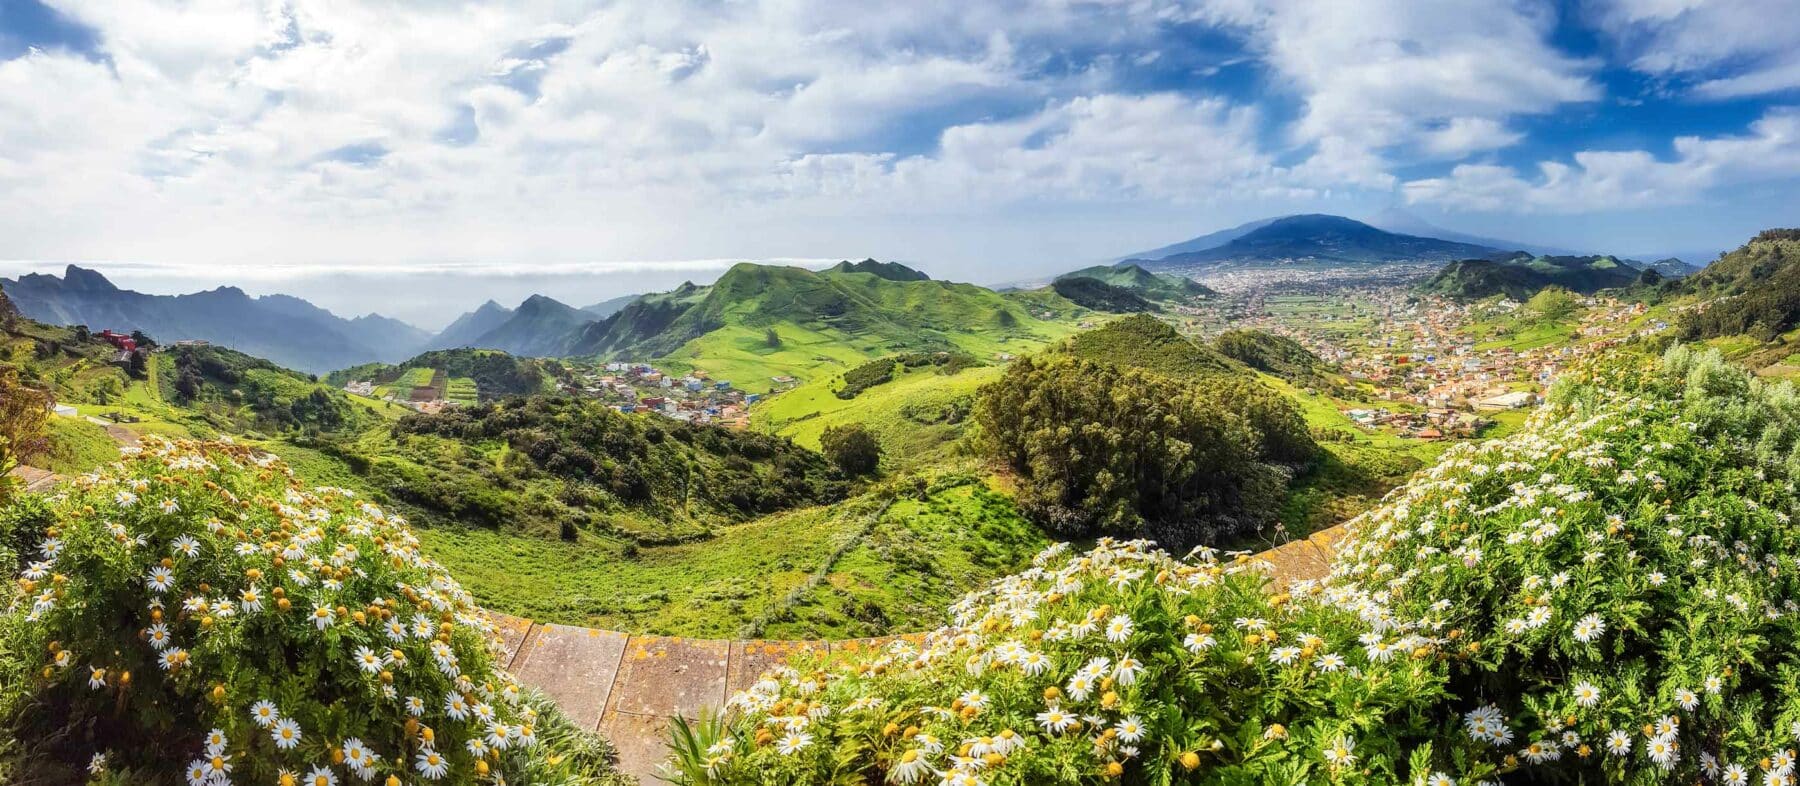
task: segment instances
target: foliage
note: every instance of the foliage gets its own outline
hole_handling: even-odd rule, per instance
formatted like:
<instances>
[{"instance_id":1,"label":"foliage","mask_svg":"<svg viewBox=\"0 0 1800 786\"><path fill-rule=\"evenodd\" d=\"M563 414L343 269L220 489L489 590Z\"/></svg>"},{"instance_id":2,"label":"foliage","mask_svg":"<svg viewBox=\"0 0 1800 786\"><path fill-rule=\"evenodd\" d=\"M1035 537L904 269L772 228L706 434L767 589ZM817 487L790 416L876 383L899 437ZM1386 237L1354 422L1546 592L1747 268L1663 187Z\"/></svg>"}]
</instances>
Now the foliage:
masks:
<instances>
[{"instance_id":1,"label":"foliage","mask_svg":"<svg viewBox=\"0 0 1800 786\"><path fill-rule=\"evenodd\" d=\"M377 477L388 490L417 504L464 518L498 524L527 512L522 495L503 491L538 477L556 482L553 499L542 500L553 516L579 515L579 511L627 507L662 516L714 516L736 521L842 495L823 458L780 437L681 423L660 417L623 415L594 400L535 397L455 409L434 415L410 414L393 426L396 437L436 437L454 444L402 439L399 446L412 463L377 462ZM472 455L467 462L445 463L434 456L457 455L495 440L507 446L510 458L496 462Z\"/></svg>"},{"instance_id":2,"label":"foliage","mask_svg":"<svg viewBox=\"0 0 1800 786\"><path fill-rule=\"evenodd\" d=\"M1142 544L1105 542L1085 556L1048 551L1037 567L962 600L952 625L926 636L922 650L903 645L827 668L779 669L731 701L738 711L718 743L687 763L710 767L709 783L848 780L1013 783L1472 783L1787 784L1795 776L1794 738L1800 728L1800 574L1793 569L1800 538L1789 517L1800 507L1800 390L1751 378L1713 353L1675 347L1659 361L1628 350L1605 358L1582 379L1563 382L1523 430L1503 439L1454 446L1437 465L1355 522L1325 583L1301 581L1271 596L1248 563L1171 558Z\"/></svg>"},{"instance_id":3,"label":"foliage","mask_svg":"<svg viewBox=\"0 0 1800 786\"><path fill-rule=\"evenodd\" d=\"M1143 542L1103 542L1088 554L1053 546L1038 556L1032 569L968 596L953 607L954 623L926 636L922 647L903 642L835 668L778 668L728 703L737 714L706 749L677 746L678 767L696 783L754 784L851 782L1029 784L1062 783L1401 783L1423 722L1418 713L1442 696L1443 668L1433 657L1370 656L1356 637L1371 630L1347 605L1333 605L1315 595L1269 596L1254 564L1222 561L1210 550L1191 560L1177 560ZM1334 767L1320 753L1336 747L1355 757Z\"/></svg>"},{"instance_id":4,"label":"foliage","mask_svg":"<svg viewBox=\"0 0 1800 786\"><path fill-rule=\"evenodd\" d=\"M880 445L867 427L859 423L827 427L821 436L821 450L826 457L845 474L853 476L873 474L877 471L881 457Z\"/></svg>"},{"instance_id":5,"label":"foliage","mask_svg":"<svg viewBox=\"0 0 1800 786\"><path fill-rule=\"evenodd\" d=\"M1103 363L1138 368L1165 376L1190 381L1243 374L1244 367L1211 347L1199 344L1179 334L1173 327L1150 315L1135 315L1115 320L1099 328L1078 334L1065 342L1061 350L1073 356Z\"/></svg>"},{"instance_id":6,"label":"foliage","mask_svg":"<svg viewBox=\"0 0 1800 786\"><path fill-rule=\"evenodd\" d=\"M1301 416L1276 393L1254 383L1198 385L1129 369L1055 356L1015 361L1000 380L984 388L975 410L988 452L1021 476L1020 504L1053 531L1068 538L1094 534L1151 534L1164 543L1180 548L1246 535L1271 521L1292 471L1283 465L1308 461L1316 449Z\"/></svg>"},{"instance_id":7,"label":"foliage","mask_svg":"<svg viewBox=\"0 0 1800 786\"><path fill-rule=\"evenodd\" d=\"M1761 234L1743 247L1729 253L1700 273L1675 284L1678 288L1718 300L1685 315L1679 324L1683 338L1695 339L1747 334L1763 341L1768 341L1800 324L1800 230L1770 230Z\"/></svg>"},{"instance_id":8,"label":"foliage","mask_svg":"<svg viewBox=\"0 0 1800 786\"><path fill-rule=\"evenodd\" d=\"M38 453L45 447L44 436L47 399L44 394L21 383L16 370L10 366L0 366L0 504L4 504L16 491L17 480L8 474L14 467Z\"/></svg>"},{"instance_id":9,"label":"foliage","mask_svg":"<svg viewBox=\"0 0 1800 786\"><path fill-rule=\"evenodd\" d=\"M1158 310L1158 306L1132 290L1104 282L1094 278L1079 277L1075 278L1060 278L1053 282L1052 289L1059 295L1081 306L1092 310L1113 313L1132 313Z\"/></svg>"},{"instance_id":10,"label":"foliage","mask_svg":"<svg viewBox=\"0 0 1800 786\"><path fill-rule=\"evenodd\" d=\"M851 400L869 388L892 381L897 366L902 370L935 366L942 375L953 375L965 369L983 365L980 361L968 353L948 351L915 351L873 360L846 371L843 375L843 386L834 392L837 397L844 400Z\"/></svg>"},{"instance_id":11,"label":"foliage","mask_svg":"<svg viewBox=\"0 0 1800 786\"><path fill-rule=\"evenodd\" d=\"M497 664L498 635L461 587L421 551L405 522L336 488L304 489L275 458L233 445L154 442L112 470L76 480L50 501L55 519L18 581L28 600L7 612L6 648L26 663L33 678L7 687L30 698L0 703L19 712L3 721L22 738L51 741L28 755L66 764L94 762L95 771L129 783L184 772L192 783L275 782L389 778L457 783L598 779L606 775L604 761L555 753L544 745L539 732L553 726Z\"/></svg>"},{"instance_id":12,"label":"foliage","mask_svg":"<svg viewBox=\"0 0 1800 786\"><path fill-rule=\"evenodd\" d=\"M310 377L225 347L209 346L175 346L152 357L157 367L158 391L163 399L200 413L216 426L230 430L254 430L267 433L300 432L312 434L351 431L372 419L342 393L316 384Z\"/></svg>"},{"instance_id":13,"label":"foliage","mask_svg":"<svg viewBox=\"0 0 1800 786\"><path fill-rule=\"evenodd\" d=\"M1521 310L1523 314L1544 322L1557 322L1567 319L1581 308L1581 299L1572 292L1564 288L1552 286L1542 289L1525 302Z\"/></svg>"},{"instance_id":14,"label":"foliage","mask_svg":"<svg viewBox=\"0 0 1800 786\"><path fill-rule=\"evenodd\" d=\"M441 369L449 378L467 378L473 380L480 400L489 401L510 396L529 395L545 391L552 375L551 362L537 359L516 357L497 350L460 348L425 352L397 365L367 364L333 372L325 377L327 384L338 388L352 381L371 381L378 385L397 384L410 373L423 372L428 384L435 372Z\"/></svg>"},{"instance_id":15,"label":"foliage","mask_svg":"<svg viewBox=\"0 0 1800 786\"><path fill-rule=\"evenodd\" d=\"M1603 289L1626 287L1640 282L1641 276L1638 270L1611 256L1533 256L1520 251L1512 256L1496 260L1470 259L1451 262L1419 286L1420 291L1466 301L1503 295L1523 302L1547 287L1556 286L1582 293L1591 294Z\"/></svg>"}]
</instances>

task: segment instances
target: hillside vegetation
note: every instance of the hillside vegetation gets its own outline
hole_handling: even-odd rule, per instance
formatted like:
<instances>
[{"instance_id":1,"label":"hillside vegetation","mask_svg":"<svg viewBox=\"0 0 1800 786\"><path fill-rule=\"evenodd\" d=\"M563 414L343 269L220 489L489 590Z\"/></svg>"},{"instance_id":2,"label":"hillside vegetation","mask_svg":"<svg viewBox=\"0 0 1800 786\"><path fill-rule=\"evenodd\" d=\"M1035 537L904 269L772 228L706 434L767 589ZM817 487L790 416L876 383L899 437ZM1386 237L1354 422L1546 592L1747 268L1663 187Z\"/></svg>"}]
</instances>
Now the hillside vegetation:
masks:
<instances>
[{"instance_id":1,"label":"hillside vegetation","mask_svg":"<svg viewBox=\"0 0 1800 786\"><path fill-rule=\"evenodd\" d=\"M1626 350L1585 380L1564 382L1524 431L1505 439L1462 445L1355 524L1326 583L1301 582L1271 593L1256 567L1205 551L1181 560L1143 543L1103 542L1086 554L1050 548L1026 571L953 604L954 623L926 637L922 650L904 642L826 670L783 671L731 699L739 713L723 724L694 727L698 745L675 747L691 783L741 784L850 777L898 783L930 770L991 783L1393 784L1398 783L1707 783L1786 782L1794 772L1791 725L1800 642L1789 562L1800 546L1787 515L1795 506L1796 389L1755 381L1714 354L1675 348L1661 362ZM800 739L785 721L798 713L814 718Z\"/></svg>"},{"instance_id":2,"label":"hillside vegetation","mask_svg":"<svg viewBox=\"0 0 1800 786\"><path fill-rule=\"evenodd\" d=\"M1677 283L1676 290L1710 301L1703 309L1685 316L1680 323L1681 333L1688 338L1710 338L1743 334L1767 341L1800 325L1800 229L1766 230L1744 246L1724 255L1703 271Z\"/></svg>"},{"instance_id":3,"label":"hillside vegetation","mask_svg":"<svg viewBox=\"0 0 1800 786\"><path fill-rule=\"evenodd\" d=\"M1646 274L1612 256L1533 256L1523 253L1499 259L1472 259L1455 261L1443 267L1419 288L1421 292L1440 295L1459 300L1477 300L1502 295L1518 301L1526 300L1539 291L1554 286L1586 294L1612 288L1627 287L1637 282ZM1660 274L1651 274L1655 280L1660 280Z\"/></svg>"},{"instance_id":4,"label":"hillside vegetation","mask_svg":"<svg viewBox=\"0 0 1800 786\"><path fill-rule=\"evenodd\" d=\"M1167 274L1153 273L1136 263L1121 263L1116 265L1101 265L1081 269L1059 276L1058 280L1084 278L1096 280L1108 285L1129 290L1151 300L1184 301L1216 294L1213 290L1190 278Z\"/></svg>"},{"instance_id":5,"label":"hillside vegetation","mask_svg":"<svg viewBox=\"0 0 1800 786\"><path fill-rule=\"evenodd\" d=\"M1008 347L1023 351L1072 332L1068 327L1036 318L1030 309L1008 297L981 287L905 276L890 268L845 266L817 272L791 267L739 264L710 286L685 285L671 292L644 296L605 320L588 325L571 342L567 354L639 361L655 359L677 368L701 368L752 391L767 390L773 371L810 380L823 368L834 372L881 356L906 351L961 351L985 358ZM766 340L771 328L781 339L777 345Z\"/></svg>"}]
</instances>

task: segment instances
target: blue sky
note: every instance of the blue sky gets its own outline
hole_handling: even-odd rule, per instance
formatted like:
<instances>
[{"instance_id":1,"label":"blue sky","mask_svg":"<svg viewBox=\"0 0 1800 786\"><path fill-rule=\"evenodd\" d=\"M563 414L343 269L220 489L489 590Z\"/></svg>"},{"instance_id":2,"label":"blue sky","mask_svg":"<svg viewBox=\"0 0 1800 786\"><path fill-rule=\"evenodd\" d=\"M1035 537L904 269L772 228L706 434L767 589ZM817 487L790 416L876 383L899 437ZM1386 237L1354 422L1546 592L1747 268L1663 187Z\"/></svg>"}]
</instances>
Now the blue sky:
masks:
<instances>
[{"instance_id":1,"label":"blue sky","mask_svg":"<svg viewBox=\"0 0 1800 786\"><path fill-rule=\"evenodd\" d=\"M0 259L184 267L221 278L446 270L690 270L694 259L886 257L963 279L1001 281L1153 246L1264 216L1306 211L1366 217L1396 206L1444 228L1544 244L1629 254L1718 252L1767 226L1800 224L1800 51L1785 30L1793 0L1599 0L1569 4L1510 0L1201 0L917 2L644 0L470 4L296 0L0 0Z\"/></svg>"}]
</instances>

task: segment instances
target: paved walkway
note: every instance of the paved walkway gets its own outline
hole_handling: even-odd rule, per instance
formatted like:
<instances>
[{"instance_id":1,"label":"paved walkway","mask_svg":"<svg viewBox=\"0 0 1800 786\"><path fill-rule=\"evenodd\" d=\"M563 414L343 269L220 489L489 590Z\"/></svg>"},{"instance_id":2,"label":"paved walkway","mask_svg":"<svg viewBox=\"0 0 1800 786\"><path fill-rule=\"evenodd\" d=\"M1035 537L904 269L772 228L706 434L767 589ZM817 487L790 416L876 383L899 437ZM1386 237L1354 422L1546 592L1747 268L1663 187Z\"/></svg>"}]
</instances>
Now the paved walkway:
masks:
<instances>
[{"instance_id":1,"label":"paved walkway","mask_svg":"<svg viewBox=\"0 0 1800 786\"><path fill-rule=\"evenodd\" d=\"M921 640L923 634L839 641L734 641L634 635L611 631L536 622L494 613L506 644L505 659L511 671L525 684L541 689L580 725L600 732L618 749L621 769L646 784L656 783L655 770L665 759L668 722L674 715L696 720L704 708L718 709L732 693L748 687L767 669L800 652L831 654L865 652L897 639ZM1254 556L1268 563L1274 586L1324 577L1343 531L1340 525Z\"/></svg>"}]
</instances>

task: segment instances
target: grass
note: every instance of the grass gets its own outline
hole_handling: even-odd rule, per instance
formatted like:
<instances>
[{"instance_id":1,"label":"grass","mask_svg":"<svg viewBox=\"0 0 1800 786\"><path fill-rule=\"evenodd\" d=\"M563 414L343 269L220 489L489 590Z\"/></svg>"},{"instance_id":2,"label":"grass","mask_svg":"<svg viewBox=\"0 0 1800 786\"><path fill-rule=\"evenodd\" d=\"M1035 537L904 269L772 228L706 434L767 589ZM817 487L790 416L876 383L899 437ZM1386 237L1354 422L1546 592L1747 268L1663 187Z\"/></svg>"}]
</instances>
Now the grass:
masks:
<instances>
[{"instance_id":1,"label":"grass","mask_svg":"<svg viewBox=\"0 0 1800 786\"><path fill-rule=\"evenodd\" d=\"M431 368L409 368L390 386L409 393L412 388L429 386L436 371Z\"/></svg>"},{"instance_id":2,"label":"grass","mask_svg":"<svg viewBox=\"0 0 1800 786\"><path fill-rule=\"evenodd\" d=\"M870 388L848 402L834 396L833 378L817 380L758 404L752 411L753 421L760 427L789 437L802 446L818 449L820 435L827 427L857 422L868 426L882 444L885 464L891 469L903 469L945 459L962 432L961 419L949 414L959 407L966 407L979 387L1002 376L1003 368L991 366L964 370L952 376L939 375L934 368L911 369L897 375L894 381Z\"/></svg>"},{"instance_id":3,"label":"grass","mask_svg":"<svg viewBox=\"0 0 1800 786\"><path fill-rule=\"evenodd\" d=\"M844 553L821 583L786 607L780 617L759 631L763 636L780 639L864 637L896 631L922 630L944 623L944 609L970 589L1023 568L1050 540L1020 514L1009 498L968 477L953 477L922 497L896 500L855 547Z\"/></svg>"},{"instance_id":4,"label":"grass","mask_svg":"<svg viewBox=\"0 0 1800 786\"><path fill-rule=\"evenodd\" d=\"M33 464L60 474L74 474L89 471L119 458L118 445L107 433L104 428L79 417L64 417L52 416L46 422L47 451L30 459Z\"/></svg>"}]
</instances>

